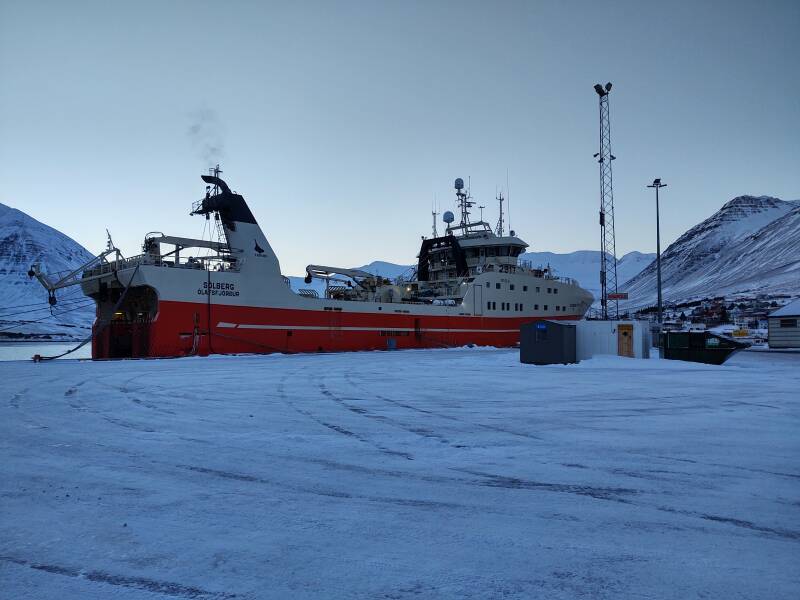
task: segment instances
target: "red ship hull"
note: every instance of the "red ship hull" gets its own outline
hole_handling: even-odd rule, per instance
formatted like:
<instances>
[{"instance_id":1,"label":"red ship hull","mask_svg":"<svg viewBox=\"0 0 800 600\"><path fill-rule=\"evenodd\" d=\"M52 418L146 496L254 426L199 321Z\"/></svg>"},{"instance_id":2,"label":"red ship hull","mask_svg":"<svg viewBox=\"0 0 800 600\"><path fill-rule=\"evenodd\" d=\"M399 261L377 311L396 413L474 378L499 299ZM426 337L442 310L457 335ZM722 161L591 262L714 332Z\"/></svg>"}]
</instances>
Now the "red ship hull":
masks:
<instances>
[{"instance_id":1,"label":"red ship hull","mask_svg":"<svg viewBox=\"0 0 800 600\"><path fill-rule=\"evenodd\" d=\"M96 327L93 343L93 358L142 357L175 357L193 355L244 353L289 353L460 347L471 344L509 348L519 343L519 326L539 319L535 317L443 316L404 314L387 314L252 307L169 301L161 301L155 318L151 322L113 323L106 327ZM549 320L576 320L579 314L542 317Z\"/></svg>"}]
</instances>

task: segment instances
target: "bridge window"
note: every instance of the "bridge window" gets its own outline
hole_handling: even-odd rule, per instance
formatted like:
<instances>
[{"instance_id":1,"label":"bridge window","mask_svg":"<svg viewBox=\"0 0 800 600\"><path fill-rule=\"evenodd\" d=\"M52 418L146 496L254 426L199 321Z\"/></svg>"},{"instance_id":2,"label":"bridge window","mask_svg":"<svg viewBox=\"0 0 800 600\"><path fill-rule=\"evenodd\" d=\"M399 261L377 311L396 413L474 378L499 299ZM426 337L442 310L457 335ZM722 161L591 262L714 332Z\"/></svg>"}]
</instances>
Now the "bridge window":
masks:
<instances>
[{"instance_id":1,"label":"bridge window","mask_svg":"<svg viewBox=\"0 0 800 600\"><path fill-rule=\"evenodd\" d=\"M510 284L510 290L514 290L515 289L515 285L514 284Z\"/></svg>"},{"instance_id":2,"label":"bridge window","mask_svg":"<svg viewBox=\"0 0 800 600\"><path fill-rule=\"evenodd\" d=\"M523 287L523 292L524 292L528 291L528 287L529 286L525 285Z\"/></svg>"},{"instance_id":3,"label":"bridge window","mask_svg":"<svg viewBox=\"0 0 800 600\"><path fill-rule=\"evenodd\" d=\"M501 285L500 283L496 283L496 289L501 289Z\"/></svg>"}]
</instances>

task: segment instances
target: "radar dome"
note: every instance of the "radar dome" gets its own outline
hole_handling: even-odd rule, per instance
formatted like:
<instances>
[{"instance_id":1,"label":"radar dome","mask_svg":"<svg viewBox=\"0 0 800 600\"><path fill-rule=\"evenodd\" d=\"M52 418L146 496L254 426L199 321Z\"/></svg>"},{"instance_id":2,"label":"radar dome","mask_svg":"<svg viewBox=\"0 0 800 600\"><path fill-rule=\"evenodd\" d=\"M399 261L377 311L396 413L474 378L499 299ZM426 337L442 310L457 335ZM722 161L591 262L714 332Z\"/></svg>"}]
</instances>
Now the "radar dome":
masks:
<instances>
[{"instance_id":1,"label":"radar dome","mask_svg":"<svg viewBox=\"0 0 800 600\"><path fill-rule=\"evenodd\" d=\"M464 183L462 178L457 178L456 177L454 186L456 190L462 190L464 187Z\"/></svg>"},{"instance_id":2,"label":"radar dome","mask_svg":"<svg viewBox=\"0 0 800 600\"><path fill-rule=\"evenodd\" d=\"M443 221L448 224L452 223L455 219L454 213L450 211L446 211L443 215Z\"/></svg>"}]
</instances>

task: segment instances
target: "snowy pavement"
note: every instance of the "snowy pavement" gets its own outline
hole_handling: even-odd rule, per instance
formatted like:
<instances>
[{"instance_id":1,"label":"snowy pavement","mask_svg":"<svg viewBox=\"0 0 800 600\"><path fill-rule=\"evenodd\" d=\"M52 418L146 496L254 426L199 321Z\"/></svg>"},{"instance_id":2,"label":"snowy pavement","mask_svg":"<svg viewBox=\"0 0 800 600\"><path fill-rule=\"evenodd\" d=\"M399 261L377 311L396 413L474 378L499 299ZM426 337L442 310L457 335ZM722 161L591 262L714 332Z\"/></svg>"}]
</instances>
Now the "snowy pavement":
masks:
<instances>
[{"instance_id":1,"label":"snowy pavement","mask_svg":"<svg viewBox=\"0 0 800 600\"><path fill-rule=\"evenodd\" d=\"M800 582L800 362L794 358L718 367L668 361L604 357L569 366L536 367L518 364L518 353L510 350L446 350L109 362L0 363L0 597L17 599L316 598L799 598Z\"/></svg>"}]
</instances>

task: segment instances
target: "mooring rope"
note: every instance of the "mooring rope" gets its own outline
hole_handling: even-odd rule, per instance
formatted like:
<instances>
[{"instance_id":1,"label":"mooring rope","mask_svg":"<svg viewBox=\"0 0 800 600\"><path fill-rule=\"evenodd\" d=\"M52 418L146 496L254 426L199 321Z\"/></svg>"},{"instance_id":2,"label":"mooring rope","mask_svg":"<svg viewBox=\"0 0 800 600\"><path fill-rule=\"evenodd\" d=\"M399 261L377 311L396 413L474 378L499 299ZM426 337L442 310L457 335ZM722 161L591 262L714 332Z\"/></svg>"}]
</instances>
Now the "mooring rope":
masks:
<instances>
[{"instance_id":1,"label":"mooring rope","mask_svg":"<svg viewBox=\"0 0 800 600\"><path fill-rule=\"evenodd\" d=\"M100 322L96 331L93 330L92 333L75 347L61 354L53 356L47 356L35 355L33 358L34 362L40 362L54 360L70 354L76 351L84 346L103 331L106 326L110 324L111 318ZM133 280L139 270L140 265L138 263L125 288L123 292L111 311L112 316L121 305L127 294L131 286ZM113 273L121 285L116 268Z\"/></svg>"}]
</instances>

